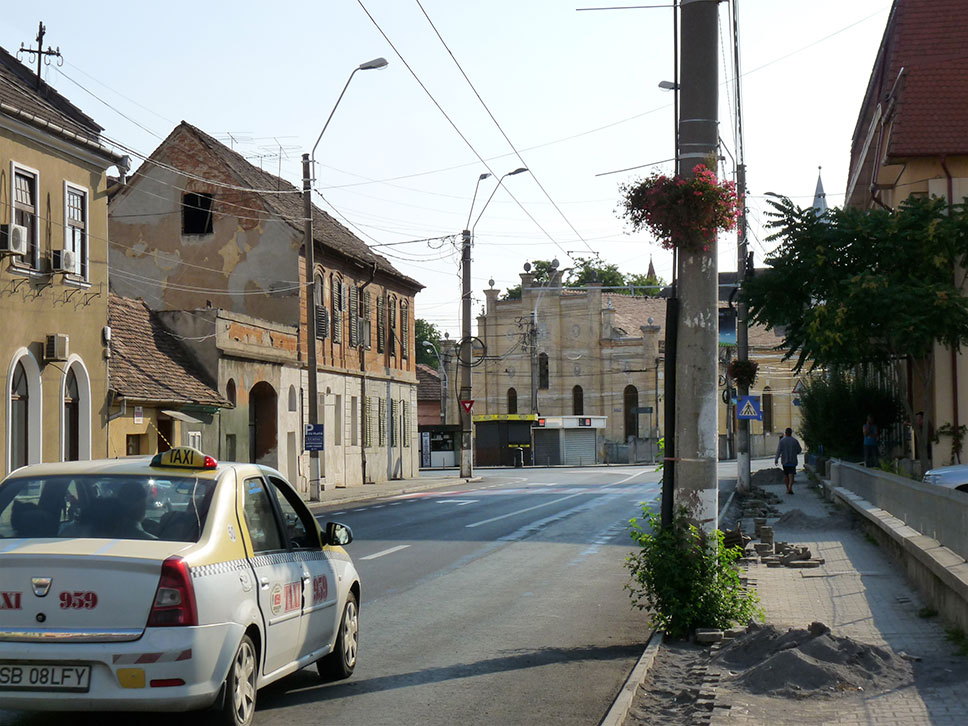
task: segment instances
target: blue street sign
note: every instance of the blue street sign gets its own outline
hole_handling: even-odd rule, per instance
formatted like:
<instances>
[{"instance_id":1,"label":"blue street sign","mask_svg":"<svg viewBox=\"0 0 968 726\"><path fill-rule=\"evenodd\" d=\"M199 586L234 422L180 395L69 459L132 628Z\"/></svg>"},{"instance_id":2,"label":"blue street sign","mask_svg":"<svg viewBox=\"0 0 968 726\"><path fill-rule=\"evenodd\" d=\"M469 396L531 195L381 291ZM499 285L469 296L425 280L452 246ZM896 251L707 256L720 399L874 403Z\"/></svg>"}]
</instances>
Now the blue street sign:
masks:
<instances>
[{"instance_id":1,"label":"blue street sign","mask_svg":"<svg viewBox=\"0 0 968 726\"><path fill-rule=\"evenodd\" d=\"M760 406L760 396L739 396L737 404L737 419L762 420L762 412Z\"/></svg>"},{"instance_id":2,"label":"blue street sign","mask_svg":"<svg viewBox=\"0 0 968 726\"><path fill-rule=\"evenodd\" d=\"M324 451L324 424L306 424L304 432L304 450L309 451Z\"/></svg>"}]
</instances>

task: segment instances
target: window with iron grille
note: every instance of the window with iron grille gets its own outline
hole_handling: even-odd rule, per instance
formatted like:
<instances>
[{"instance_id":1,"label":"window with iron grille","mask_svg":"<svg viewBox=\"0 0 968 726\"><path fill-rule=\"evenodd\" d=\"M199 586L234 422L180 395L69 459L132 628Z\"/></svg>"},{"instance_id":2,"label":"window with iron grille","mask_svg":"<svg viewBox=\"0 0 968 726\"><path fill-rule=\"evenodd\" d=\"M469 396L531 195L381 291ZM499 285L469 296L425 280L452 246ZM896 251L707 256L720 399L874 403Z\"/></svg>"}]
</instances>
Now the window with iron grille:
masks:
<instances>
[{"instance_id":1,"label":"window with iron grille","mask_svg":"<svg viewBox=\"0 0 968 726\"><path fill-rule=\"evenodd\" d=\"M396 320L396 307L397 305L395 296L390 296L388 304L388 329L389 351L391 356L396 355L396 337L397 333Z\"/></svg>"},{"instance_id":2,"label":"window with iron grille","mask_svg":"<svg viewBox=\"0 0 968 726\"><path fill-rule=\"evenodd\" d=\"M410 448L410 415L409 402L405 400L401 400L402 408L402 429L403 447Z\"/></svg>"},{"instance_id":3,"label":"window with iron grille","mask_svg":"<svg viewBox=\"0 0 968 726\"><path fill-rule=\"evenodd\" d=\"M398 445L397 436L397 428L398 402L393 399L389 399L390 408L389 425L389 431L390 447L395 447Z\"/></svg>"},{"instance_id":4,"label":"window with iron grille","mask_svg":"<svg viewBox=\"0 0 968 726\"><path fill-rule=\"evenodd\" d=\"M182 213L182 234L187 235L205 235L213 233L213 216L212 212L214 199L214 194L196 193L185 192L183 196Z\"/></svg>"},{"instance_id":5,"label":"window with iron grille","mask_svg":"<svg viewBox=\"0 0 968 726\"><path fill-rule=\"evenodd\" d=\"M13 223L26 227L27 231L27 247L26 254L19 261L28 266L34 268L39 268L39 246L37 220L38 216L38 180L37 175L23 169L15 168L14 173L15 178L14 189L14 208Z\"/></svg>"},{"instance_id":6,"label":"window with iron grille","mask_svg":"<svg viewBox=\"0 0 968 726\"><path fill-rule=\"evenodd\" d=\"M354 284L348 285L348 304L350 324L349 325L349 345L353 348L358 347L360 337L359 288Z\"/></svg>"},{"instance_id":7,"label":"window with iron grille","mask_svg":"<svg viewBox=\"0 0 968 726\"><path fill-rule=\"evenodd\" d=\"M373 423L372 400L371 396L364 396L363 419L364 432L363 443L364 447L371 447L373 438Z\"/></svg>"},{"instance_id":8,"label":"window with iron grille","mask_svg":"<svg viewBox=\"0 0 968 726\"><path fill-rule=\"evenodd\" d=\"M72 273L78 275L84 279L88 279L89 250L88 246L87 215L87 194L86 190L70 186L66 186L66 236L64 248L73 251L75 256L75 264Z\"/></svg>"},{"instance_id":9,"label":"window with iron grille","mask_svg":"<svg viewBox=\"0 0 968 726\"><path fill-rule=\"evenodd\" d=\"M407 360L409 349L409 303L403 299L400 304L401 339L400 343L401 349L401 357Z\"/></svg>"},{"instance_id":10,"label":"window with iron grille","mask_svg":"<svg viewBox=\"0 0 968 726\"><path fill-rule=\"evenodd\" d=\"M377 347L378 353L385 353L386 324L386 303L382 294L377 299Z\"/></svg>"},{"instance_id":11,"label":"window with iron grille","mask_svg":"<svg viewBox=\"0 0 968 726\"><path fill-rule=\"evenodd\" d=\"M386 420L386 399L380 397L378 400L378 445L382 447L386 445L386 437L387 433Z\"/></svg>"}]
</instances>

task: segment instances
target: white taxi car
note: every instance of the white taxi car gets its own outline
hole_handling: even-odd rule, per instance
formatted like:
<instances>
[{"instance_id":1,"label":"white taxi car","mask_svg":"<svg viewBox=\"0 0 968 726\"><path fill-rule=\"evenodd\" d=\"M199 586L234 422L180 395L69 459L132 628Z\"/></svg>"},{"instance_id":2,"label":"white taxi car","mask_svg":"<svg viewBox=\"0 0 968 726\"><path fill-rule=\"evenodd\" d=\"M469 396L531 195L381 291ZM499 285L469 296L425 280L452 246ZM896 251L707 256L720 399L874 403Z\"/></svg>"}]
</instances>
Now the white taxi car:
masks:
<instances>
[{"instance_id":1,"label":"white taxi car","mask_svg":"<svg viewBox=\"0 0 968 726\"><path fill-rule=\"evenodd\" d=\"M219 463L195 449L177 448L158 456L34 465L17 470L0 483L0 703L8 709L166 711L216 708L231 726L244 726L253 720L257 689L314 662L322 675L342 679L353 673L357 658L360 583L356 569L343 547L353 539L348 527L330 521L323 530L281 473L261 465Z\"/></svg>"}]
</instances>

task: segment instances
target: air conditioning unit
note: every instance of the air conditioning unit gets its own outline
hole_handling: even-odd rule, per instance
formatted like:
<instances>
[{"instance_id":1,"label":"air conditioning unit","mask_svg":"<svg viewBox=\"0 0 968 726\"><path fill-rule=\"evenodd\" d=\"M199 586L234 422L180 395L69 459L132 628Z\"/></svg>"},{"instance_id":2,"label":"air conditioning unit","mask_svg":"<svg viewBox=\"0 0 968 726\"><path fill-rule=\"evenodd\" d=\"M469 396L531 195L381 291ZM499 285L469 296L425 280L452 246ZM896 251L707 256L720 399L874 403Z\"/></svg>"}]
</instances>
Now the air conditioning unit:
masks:
<instances>
[{"instance_id":1,"label":"air conditioning unit","mask_svg":"<svg viewBox=\"0 0 968 726\"><path fill-rule=\"evenodd\" d=\"M69 249L53 250L53 262L52 266L55 273L74 274L75 272L76 256L74 251Z\"/></svg>"},{"instance_id":2,"label":"air conditioning unit","mask_svg":"<svg viewBox=\"0 0 968 726\"><path fill-rule=\"evenodd\" d=\"M10 254L22 256L27 254L28 229L24 226L15 224L2 225L2 231L0 231L0 253Z\"/></svg>"},{"instance_id":3,"label":"air conditioning unit","mask_svg":"<svg viewBox=\"0 0 968 726\"><path fill-rule=\"evenodd\" d=\"M44 358L48 361L66 361L69 356L69 336L66 334L53 334L46 336L46 340L44 352Z\"/></svg>"}]
</instances>

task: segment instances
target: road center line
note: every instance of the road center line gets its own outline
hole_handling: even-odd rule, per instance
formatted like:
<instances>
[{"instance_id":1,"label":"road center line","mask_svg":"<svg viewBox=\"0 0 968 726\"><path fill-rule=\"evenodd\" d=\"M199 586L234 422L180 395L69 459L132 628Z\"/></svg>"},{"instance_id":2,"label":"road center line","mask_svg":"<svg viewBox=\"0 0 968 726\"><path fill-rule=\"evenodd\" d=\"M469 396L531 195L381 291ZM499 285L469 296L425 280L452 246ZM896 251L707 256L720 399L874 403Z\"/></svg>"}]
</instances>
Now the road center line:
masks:
<instances>
[{"instance_id":1,"label":"road center line","mask_svg":"<svg viewBox=\"0 0 968 726\"><path fill-rule=\"evenodd\" d=\"M543 503L502 515L471 524L465 525L466 528L472 528L531 511L537 509L553 505L581 495L587 493L586 490L578 493L573 494L548 502Z\"/></svg>"},{"instance_id":2,"label":"road center line","mask_svg":"<svg viewBox=\"0 0 968 726\"><path fill-rule=\"evenodd\" d=\"M379 558L399 551L407 548L412 545L399 545L358 559L365 560L371 560Z\"/></svg>"}]
</instances>

